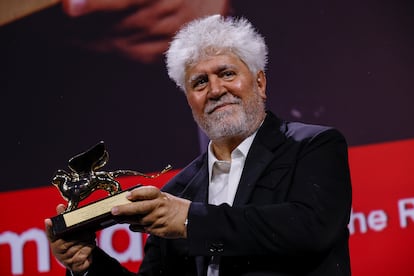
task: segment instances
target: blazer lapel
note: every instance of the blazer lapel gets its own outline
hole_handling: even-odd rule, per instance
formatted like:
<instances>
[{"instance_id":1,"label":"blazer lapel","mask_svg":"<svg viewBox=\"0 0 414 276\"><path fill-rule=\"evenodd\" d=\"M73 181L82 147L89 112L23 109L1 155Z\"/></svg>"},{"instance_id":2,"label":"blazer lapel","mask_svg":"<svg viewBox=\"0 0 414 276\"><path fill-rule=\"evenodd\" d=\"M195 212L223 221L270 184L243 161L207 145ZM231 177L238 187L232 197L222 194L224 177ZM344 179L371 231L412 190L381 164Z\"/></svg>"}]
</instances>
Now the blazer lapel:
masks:
<instances>
[{"instance_id":1,"label":"blazer lapel","mask_svg":"<svg viewBox=\"0 0 414 276\"><path fill-rule=\"evenodd\" d=\"M180 182L184 182L185 188L182 192L180 196L195 202L207 202L208 194L208 176L207 161L207 157L205 153L203 156L197 159L197 162L193 163L186 171L188 172L187 177L183 177L183 178Z\"/></svg>"},{"instance_id":2,"label":"blazer lapel","mask_svg":"<svg viewBox=\"0 0 414 276\"><path fill-rule=\"evenodd\" d=\"M268 112L265 120L258 132L253 142L248 154L235 197L233 205L240 205L244 204L248 201L257 181L269 163L273 160L275 155L274 151L284 142L285 138L283 134L285 125L275 116L272 113Z\"/></svg>"},{"instance_id":3,"label":"blazer lapel","mask_svg":"<svg viewBox=\"0 0 414 276\"><path fill-rule=\"evenodd\" d=\"M248 157L246 160L245 165L238 187L235 197L233 205L241 205L247 202L254 188L254 184L258 179L265 169L267 165L271 160L273 156L268 150L262 147L258 147L257 149L252 152L250 152ZM253 167L255 169L248 169Z\"/></svg>"}]
</instances>

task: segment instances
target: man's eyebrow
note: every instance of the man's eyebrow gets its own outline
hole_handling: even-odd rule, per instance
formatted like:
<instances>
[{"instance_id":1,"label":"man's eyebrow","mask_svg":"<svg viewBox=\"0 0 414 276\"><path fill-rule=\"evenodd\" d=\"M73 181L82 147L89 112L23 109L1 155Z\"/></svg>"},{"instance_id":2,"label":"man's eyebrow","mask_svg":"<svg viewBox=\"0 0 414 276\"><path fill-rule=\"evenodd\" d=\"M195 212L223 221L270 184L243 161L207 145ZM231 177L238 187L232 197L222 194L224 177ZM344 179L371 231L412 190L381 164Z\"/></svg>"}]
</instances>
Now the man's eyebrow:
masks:
<instances>
[{"instance_id":1,"label":"man's eyebrow","mask_svg":"<svg viewBox=\"0 0 414 276\"><path fill-rule=\"evenodd\" d=\"M222 71L230 69L235 69L236 67L236 66L229 64L224 64L219 66L215 69L216 74L217 73L222 72Z\"/></svg>"},{"instance_id":2,"label":"man's eyebrow","mask_svg":"<svg viewBox=\"0 0 414 276\"><path fill-rule=\"evenodd\" d=\"M229 64L224 64L216 67L213 71L216 75L217 74L223 71L230 69L235 69L236 67L236 66ZM206 73L195 73L195 74L190 76L188 80L189 83L191 83L197 80L206 76L208 74Z\"/></svg>"},{"instance_id":3,"label":"man's eyebrow","mask_svg":"<svg viewBox=\"0 0 414 276\"><path fill-rule=\"evenodd\" d=\"M197 73L195 74L190 76L188 80L189 83L191 83L197 80L206 76L208 74L204 73Z\"/></svg>"}]
</instances>

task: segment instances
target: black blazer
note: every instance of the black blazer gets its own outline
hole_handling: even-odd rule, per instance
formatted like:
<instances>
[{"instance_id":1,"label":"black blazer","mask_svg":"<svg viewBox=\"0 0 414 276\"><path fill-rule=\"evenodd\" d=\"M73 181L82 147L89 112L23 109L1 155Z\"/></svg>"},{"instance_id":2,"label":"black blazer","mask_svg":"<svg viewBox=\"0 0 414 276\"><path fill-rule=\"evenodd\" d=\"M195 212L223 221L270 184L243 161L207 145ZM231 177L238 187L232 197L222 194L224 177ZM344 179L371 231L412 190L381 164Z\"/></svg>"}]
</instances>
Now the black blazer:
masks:
<instances>
[{"instance_id":1,"label":"black blazer","mask_svg":"<svg viewBox=\"0 0 414 276\"><path fill-rule=\"evenodd\" d=\"M269 111L255 138L248 154L234 202L233 207L227 205L213 206L207 204L208 182L207 154L203 154L186 167L162 189L167 192L193 201L188 214L187 239L171 240L150 236L145 247L145 256L138 275L205 275L208 259L213 255L221 256L220 275L330 275L350 275L350 264L348 244L349 233L347 228L351 207L351 186L346 143L344 138L337 130L328 127L281 121Z\"/></svg>"}]
</instances>

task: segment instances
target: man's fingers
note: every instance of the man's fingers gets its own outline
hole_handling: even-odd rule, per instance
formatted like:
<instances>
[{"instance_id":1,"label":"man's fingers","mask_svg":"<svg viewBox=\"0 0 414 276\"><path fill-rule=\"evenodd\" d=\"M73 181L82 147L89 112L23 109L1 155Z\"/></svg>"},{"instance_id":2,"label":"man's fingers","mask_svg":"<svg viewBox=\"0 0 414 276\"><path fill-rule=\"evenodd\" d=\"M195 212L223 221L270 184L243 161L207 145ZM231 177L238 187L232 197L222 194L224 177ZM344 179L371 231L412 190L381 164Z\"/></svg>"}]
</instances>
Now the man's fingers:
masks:
<instances>
[{"instance_id":1,"label":"man's fingers","mask_svg":"<svg viewBox=\"0 0 414 276\"><path fill-rule=\"evenodd\" d=\"M58 239L54 236L52 228L53 226L53 224L50 218L46 218L44 221L45 227L45 231L48 238L50 242L53 242ZM56 208L57 215L58 214L60 214L64 212L66 208L65 209L65 205L61 204L59 204Z\"/></svg>"},{"instance_id":2,"label":"man's fingers","mask_svg":"<svg viewBox=\"0 0 414 276\"><path fill-rule=\"evenodd\" d=\"M118 11L126 9L132 6L138 6L146 4L151 0L119 0L115 1L111 0L63 0L62 2L64 11L69 15L74 17L84 15L89 13L98 12L103 12Z\"/></svg>"},{"instance_id":3,"label":"man's fingers","mask_svg":"<svg viewBox=\"0 0 414 276\"><path fill-rule=\"evenodd\" d=\"M52 227L52 223L51 219L48 218L44 220L45 226L46 234L49 240L50 241L52 242L56 240L56 238L53 233Z\"/></svg>"},{"instance_id":4,"label":"man's fingers","mask_svg":"<svg viewBox=\"0 0 414 276\"><path fill-rule=\"evenodd\" d=\"M126 195L127 199L133 202L127 204L121 205L114 207L111 211L113 215L120 216L137 216L145 215L151 212L161 204L162 200L167 199L166 194L162 193L159 189L153 186L142 186L131 191Z\"/></svg>"},{"instance_id":5,"label":"man's fingers","mask_svg":"<svg viewBox=\"0 0 414 276\"><path fill-rule=\"evenodd\" d=\"M150 212L155 208L156 204L153 200L145 200L143 201L138 201L113 207L111 211L112 214L116 216L135 216L139 217L146 214Z\"/></svg>"},{"instance_id":6,"label":"man's fingers","mask_svg":"<svg viewBox=\"0 0 414 276\"><path fill-rule=\"evenodd\" d=\"M132 190L127 196L128 199L132 201L139 201L155 199L156 198L162 196L162 194L158 188L153 186L142 186Z\"/></svg>"},{"instance_id":7,"label":"man's fingers","mask_svg":"<svg viewBox=\"0 0 414 276\"><path fill-rule=\"evenodd\" d=\"M65 266L74 271L79 271L77 272L85 271L89 267L92 260L91 254L96 245L88 244L76 243L71 245L67 244L69 247L65 250L61 252L56 252L57 256L59 256L61 261ZM65 245L60 246L64 247Z\"/></svg>"},{"instance_id":8,"label":"man's fingers","mask_svg":"<svg viewBox=\"0 0 414 276\"><path fill-rule=\"evenodd\" d=\"M64 204L59 204L58 206L57 204L56 211L58 215L62 213L66 210L66 208Z\"/></svg>"}]
</instances>

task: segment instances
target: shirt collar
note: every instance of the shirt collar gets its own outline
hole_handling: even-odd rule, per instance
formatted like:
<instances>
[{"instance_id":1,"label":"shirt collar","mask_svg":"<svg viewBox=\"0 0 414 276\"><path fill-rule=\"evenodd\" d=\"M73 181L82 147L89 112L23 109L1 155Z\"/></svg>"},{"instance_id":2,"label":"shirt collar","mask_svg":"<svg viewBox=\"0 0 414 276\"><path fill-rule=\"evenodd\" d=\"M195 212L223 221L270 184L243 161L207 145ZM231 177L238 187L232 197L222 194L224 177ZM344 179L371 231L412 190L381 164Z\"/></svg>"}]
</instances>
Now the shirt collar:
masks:
<instances>
[{"instance_id":1,"label":"shirt collar","mask_svg":"<svg viewBox=\"0 0 414 276\"><path fill-rule=\"evenodd\" d=\"M244 140L232 151L231 155L232 159L239 156L246 158L246 157L251 146L256 135L258 130L255 131L255 132ZM210 141L208 145L208 164L209 178L211 181L211 178L213 166L216 162L223 162L219 160L218 160L214 154L213 151L212 146L212 142Z\"/></svg>"}]
</instances>

